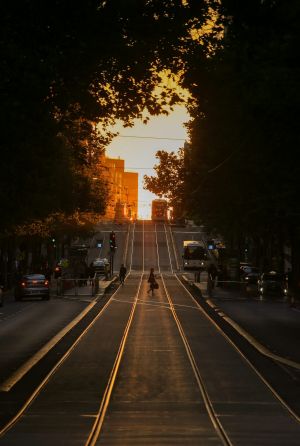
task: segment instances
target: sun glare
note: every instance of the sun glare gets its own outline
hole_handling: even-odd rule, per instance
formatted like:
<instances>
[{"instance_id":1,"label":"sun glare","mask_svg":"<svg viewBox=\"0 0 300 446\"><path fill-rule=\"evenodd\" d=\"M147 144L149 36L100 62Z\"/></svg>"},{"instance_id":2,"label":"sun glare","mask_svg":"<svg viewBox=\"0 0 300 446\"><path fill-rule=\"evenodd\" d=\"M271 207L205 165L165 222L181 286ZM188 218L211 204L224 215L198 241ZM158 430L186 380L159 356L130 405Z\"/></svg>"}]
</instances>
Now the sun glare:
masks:
<instances>
[{"instance_id":1,"label":"sun glare","mask_svg":"<svg viewBox=\"0 0 300 446\"><path fill-rule=\"evenodd\" d=\"M189 120L189 116L184 106L176 106L173 111L167 116L164 115L151 118L148 124L144 124L140 121L136 120L133 127L129 128L123 128L122 123L118 123L113 130L119 132L119 136L115 138L106 150L106 156L113 158L120 158L125 160L125 171L138 172L139 176L138 195L138 217L144 219L151 219L151 201L158 197L143 188L143 176L156 174L153 168L157 161L155 155L158 150L172 151L177 152L179 148L183 147L185 140L187 140L187 132L183 124Z\"/></svg>"}]
</instances>

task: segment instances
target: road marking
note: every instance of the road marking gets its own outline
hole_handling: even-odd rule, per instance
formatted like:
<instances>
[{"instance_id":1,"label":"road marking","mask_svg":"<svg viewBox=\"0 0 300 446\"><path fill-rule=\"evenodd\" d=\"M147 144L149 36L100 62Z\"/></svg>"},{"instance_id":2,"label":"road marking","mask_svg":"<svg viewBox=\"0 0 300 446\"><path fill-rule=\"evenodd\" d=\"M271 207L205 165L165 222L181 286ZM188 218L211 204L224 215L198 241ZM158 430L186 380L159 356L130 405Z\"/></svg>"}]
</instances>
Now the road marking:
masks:
<instances>
[{"instance_id":1,"label":"road marking","mask_svg":"<svg viewBox=\"0 0 300 446\"><path fill-rule=\"evenodd\" d=\"M228 341L245 360L270 390L273 394L280 402L293 417L300 423L300 418L297 413L292 410L288 405L281 397L267 380L263 376L256 368L252 363L243 353L239 348L231 339L221 328L205 310L204 310L191 293L184 285L180 280L177 274L175 275L179 283L186 291L199 308L202 313ZM210 301L204 298L209 304L213 309L217 307Z\"/></svg>"},{"instance_id":2,"label":"road marking","mask_svg":"<svg viewBox=\"0 0 300 446\"><path fill-rule=\"evenodd\" d=\"M93 307L97 302L93 301L71 322L49 341L35 354L15 371L15 372L0 385L0 391L7 392L11 390L17 382L19 382L25 374L47 354L74 326L78 324Z\"/></svg>"},{"instance_id":3,"label":"road marking","mask_svg":"<svg viewBox=\"0 0 300 446\"><path fill-rule=\"evenodd\" d=\"M91 431L89 436L84 446L93 446L96 444L101 432L103 424L110 401L112 393L117 376L121 361L125 348L125 346L134 316L137 303L138 296L142 285L143 275L141 275L140 281L134 302L132 303L132 307L123 335L111 373L105 390L103 395L98 413Z\"/></svg>"}]
</instances>

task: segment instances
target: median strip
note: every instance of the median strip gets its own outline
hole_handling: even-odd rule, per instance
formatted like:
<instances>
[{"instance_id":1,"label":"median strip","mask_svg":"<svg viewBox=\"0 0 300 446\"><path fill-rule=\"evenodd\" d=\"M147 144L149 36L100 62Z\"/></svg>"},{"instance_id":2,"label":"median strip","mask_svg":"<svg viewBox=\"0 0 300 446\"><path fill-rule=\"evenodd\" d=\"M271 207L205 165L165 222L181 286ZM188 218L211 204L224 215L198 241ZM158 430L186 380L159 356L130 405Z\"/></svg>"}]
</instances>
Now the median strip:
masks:
<instances>
[{"instance_id":1,"label":"median strip","mask_svg":"<svg viewBox=\"0 0 300 446\"><path fill-rule=\"evenodd\" d=\"M35 354L21 366L7 379L0 385L0 391L7 392L11 390L17 382L19 382L27 372L45 356L65 335L84 318L89 311L96 305L97 301L95 300L88 305L78 316L49 341Z\"/></svg>"}]
</instances>

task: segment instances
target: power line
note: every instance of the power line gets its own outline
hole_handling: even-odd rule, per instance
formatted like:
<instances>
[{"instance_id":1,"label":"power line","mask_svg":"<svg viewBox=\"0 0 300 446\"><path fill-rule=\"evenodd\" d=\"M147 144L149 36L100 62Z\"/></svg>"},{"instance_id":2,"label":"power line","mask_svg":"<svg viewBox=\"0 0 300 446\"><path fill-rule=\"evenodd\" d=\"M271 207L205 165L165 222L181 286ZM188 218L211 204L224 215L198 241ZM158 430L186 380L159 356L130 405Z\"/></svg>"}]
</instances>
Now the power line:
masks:
<instances>
[{"instance_id":1,"label":"power line","mask_svg":"<svg viewBox=\"0 0 300 446\"><path fill-rule=\"evenodd\" d=\"M182 141L184 141L187 139L185 138L180 138L162 137L146 136L128 135L117 135L118 137L127 138L134 138L147 139L164 140Z\"/></svg>"},{"instance_id":2,"label":"power line","mask_svg":"<svg viewBox=\"0 0 300 446\"><path fill-rule=\"evenodd\" d=\"M150 167L133 166L127 166L121 167L115 166L117 167L111 166L102 166L106 169L113 169L115 170L119 169L123 170L125 167L125 173L127 169L137 169L150 170L154 170L154 166L152 167L148 166Z\"/></svg>"}]
</instances>

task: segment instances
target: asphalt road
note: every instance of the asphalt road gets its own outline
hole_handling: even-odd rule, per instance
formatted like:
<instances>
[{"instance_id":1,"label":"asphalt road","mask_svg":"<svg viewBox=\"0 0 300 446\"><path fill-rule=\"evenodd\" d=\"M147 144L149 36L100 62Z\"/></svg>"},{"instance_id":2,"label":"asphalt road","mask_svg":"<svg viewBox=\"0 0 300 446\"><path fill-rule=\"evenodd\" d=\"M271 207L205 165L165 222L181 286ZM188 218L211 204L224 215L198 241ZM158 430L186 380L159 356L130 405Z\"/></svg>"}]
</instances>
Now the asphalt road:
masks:
<instances>
[{"instance_id":1,"label":"asphalt road","mask_svg":"<svg viewBox=\"0 0 300 446\"><path fill-rule=\"evenodd\" d=\"M138 222L133 225L116 227L117 251L114 258L115 273L122 262L126 264L128 273L124 286L116 285L111 292L91 303L56 299L46 302L29 304L26 327L36 326L35 335L46 335L45 325L57 331L66 316L57 316L65 304L79 312L82 306L90 309L85 319L49 353L52 359L52 372L47 357L35 367L43 369L44 375L31 371L9 392L2 392L1 411L12 410L11 400L19 394L26 394L25 404L14 423L3 431L0 440L1 445L118 445L222 445L300 445L300 423L262 376L257 368L260 362L251 365L246 356L248 350L238 346L239 334L235 332L236 340L230 338L219 310L212 306L205 312L208 301L196 293L192 295L193 287L182 283L180 279L181 244L184 239L199 239L205 236L199 228L181 228L170 233L170 228L160 223ZM254 312L238 311L239 300L235 298L235 315L248 329L256 324ZM151 266L155 269L159 287L152 296L148 291L147 277ZM21 327L22 313L13 313L11 319L12 327ZM7 333L3 330L3 345L9 351L14 345L13 335L5 341ZM111 228L99 227L99 232L107 234ZM16 412L20 409L17 397L13 407ZM262 311L258 322L262 328L264 316ZM106 237L102 250L108 249ZM22 337L18 331L17 341L18 345ZM222 319L224 327L218 324L218 318ZM20 356L23 348L21 343L18 347ZM72 312L66 310L68 321ZM287 314L285 323L287 327L289 319ZM59 364L53 360L57 354ZM41 376L46 376L42 384Z\"/></svg>"}]
</instances>

